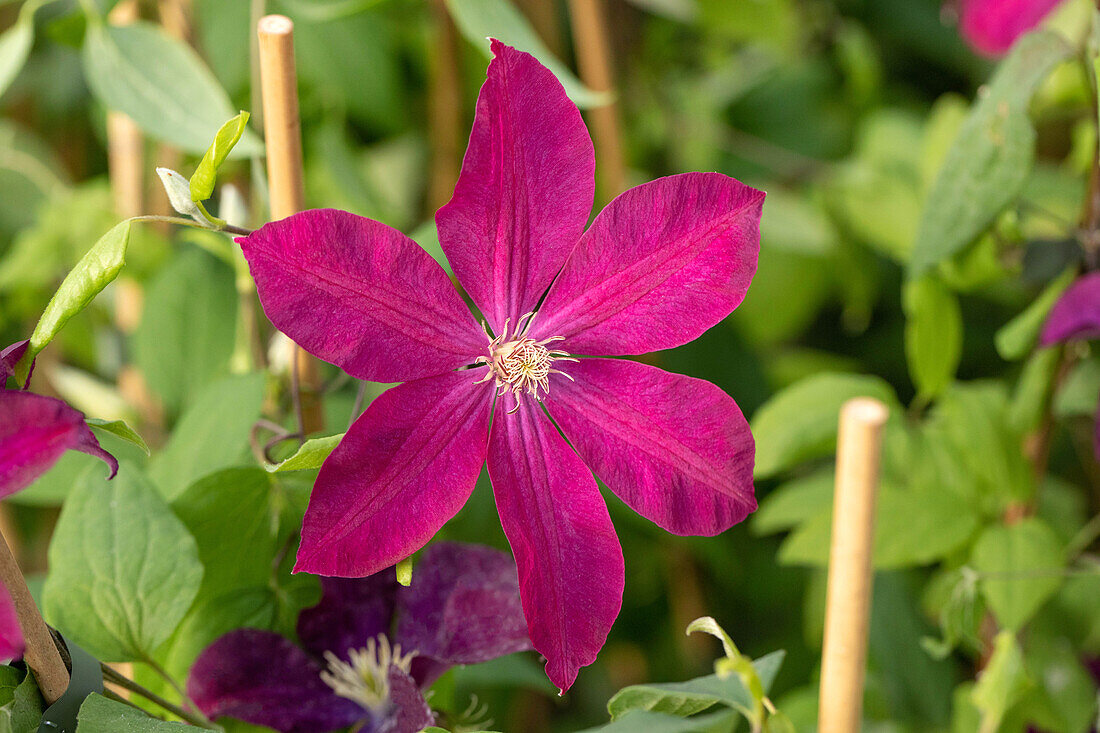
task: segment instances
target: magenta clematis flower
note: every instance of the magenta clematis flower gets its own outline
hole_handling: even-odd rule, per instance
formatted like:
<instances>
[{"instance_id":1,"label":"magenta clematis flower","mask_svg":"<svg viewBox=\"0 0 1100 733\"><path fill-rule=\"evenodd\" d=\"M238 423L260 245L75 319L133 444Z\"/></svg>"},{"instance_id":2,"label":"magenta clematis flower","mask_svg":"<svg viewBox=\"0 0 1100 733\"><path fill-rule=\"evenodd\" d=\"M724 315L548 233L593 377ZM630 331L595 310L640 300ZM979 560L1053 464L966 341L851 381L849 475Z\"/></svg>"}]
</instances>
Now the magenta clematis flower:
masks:
<instances>
[{"instance_id":1,"label":"magenta clematis flower","mask_svg":"<svg viewBox=\"0 0 1100 733\"><path fill-rule=\"evenodd\" d=\"M6 664L14 660L22 659L25 644L14 605L9 592L4 586L0 584L0 664Z\"/></svg>"},{"instance_id":2,"label":"magenta clematis flower","mask_svg":"<svg viewBox=\"0 0 1100 733\"><path fill-rule=\"evenodd\" d=\"M364 576L389 566L423 546L466 502L486 461L502 525L518 564L523 606L534 647L546 657L548 677L564 691L596 656L620 610L624 579L624 556L592 472L636 512L678 535L717 535L756 508L752 480L754 444L747 422L733 400L712 384L632 361L590 357L640 354L685 344L725 318L742 301L756 268L763 193L716 172L665 177L629 190L610 203L584 231L593 202L594 149L579 113L554 76L531 56L496 41L454 197L436 215L440 242L457 278L486 320L484 332L437 263L404 234L376 221L333 210L311 210L265 226L239 242L249 263L264 309L274 324L308 351L363 380L403 383L382 394L359 418L320 470L305 518L296 569L324 575Z\"/></svg>"},{"instance_id":3,"label":"magenta clematis flower","mask_svg":"<svg viewBox=\"0 0 1100 733\"><path fill-rule=\"evenodd\" d=\"M321 603L300 613L297 629L301 647L274 632L238 629L218 639L198 657L189 675L188 694L209 717L229 716L288 733L324 733L353 726L363 733L414 733L436 723L421 691L452 665L475 663L531 648L520 604L516 567L507 554L481 546L442 542L428 548L417 565L410 588L398 587L393 569L362 579L325 578Z\"/></svg>"},{"instance_id":4,"label":"magenta clematis flower","mask_svg":"<svg viewBox=\"0 0 1100 733\"><path fill-rule=\"evenodd\" d=\"M962 0L959 4L960 30L965 40L978 52L991 56L998 56L1007 52L1019 37L1039 24L1046 15L1063 0Z\"/></svg>"},{"instance_id":5,"label":"magenta clematis flower","mask_svg":"<svg viewBox=\"0 0 1100 733\"><path fill-rule=\"evenodd\" d=\"M1041 334L1040 343L1045 346L1074 339L1100 340L1100 272L1092 272L1082 276L1071 285L1055 304L1047 318ZM1094 453L1100 461L1100 412L1098 412L1094 435Z\"/></svg>"},{"instance_id":6,"label":"magenta clematis flower","mask_svg":"<svg viewBox=\"0 0 1100 733\"><path fill-rule=\"evenodd\" d=\"M110 468L110 478L117 472L117 461L101 447L84 420L84 415L61 400L24 391L5 388L6 380L13 375L14 366L25 352L28 342L24 341L13 345L0 352L0 499L26 487L55 463L65 451L72 449L87 453L105 461Z\"/></svg>"}]
</instances>

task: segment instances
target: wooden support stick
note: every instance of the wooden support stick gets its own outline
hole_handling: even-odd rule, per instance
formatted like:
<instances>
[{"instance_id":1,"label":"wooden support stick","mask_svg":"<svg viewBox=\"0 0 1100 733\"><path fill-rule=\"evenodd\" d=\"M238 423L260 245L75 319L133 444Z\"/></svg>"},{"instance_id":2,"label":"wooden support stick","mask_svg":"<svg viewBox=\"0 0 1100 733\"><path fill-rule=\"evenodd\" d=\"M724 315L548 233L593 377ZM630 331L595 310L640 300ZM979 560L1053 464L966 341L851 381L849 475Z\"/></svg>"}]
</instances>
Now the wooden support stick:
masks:
<instances>
[{"instance_id":1,"label":"wooden support stick","mask_svg":"<svg viewBox=\"0 0 1100 733\"><path fill-rule=\"evenodd\" d=\"M822 733L855 733L860 730L871 593L875 502L878 483L883 429L888 417L888 410L881 402L868 398L856 398L845 403L840 412L831 548L827 589L824 645L821 677L818 730Z\"/></svg>"},{"instance_id":2,"label":"wooden support stick","mask_svg":"<svg viewBox=\"0 0 1100 733\"><path fill-rule=\"evenodd\" d=\"M430 209L434 211L450 200L459 174L462 140L462 106L458 51L459 44L457 30L443 0L434 0L431 4L435 29L435 42L432 50L429 95L429 128L432 163L427 197Z\"/></svg>"},{"instance_id":3,"label":"wooden support stick","mask_svg":"<svg viewBox=\"0 0 1100 733\"><path fill-rule=\"evenodd\" d=\"M260 19L258 26L259 55L271 216L273 220L283 219L304 209L304 192L301 135L293 37L293 22L285 16L269 15ZM292 368L296 368L301 389L301 416L305 434L323 429L323 416L319 393L320 377L318 362L293 344Z\"/></svg>"},{"instance_id":4,"label":"wooden support stick","mask_svg":"<svg viewBox=\"0 0 1100 733\"><path fill-rule=\"evenodd\" d=\"M69 686L69 672L61 656L51 633L32 598L23 576L5 539L0 538L0 580L11 596L25 644L24 659L34 676L47 704L53 704Z\"/></svg>"},{"instance_id":5,"label":"wooden support stick","mask_svg":"<svg viewBox=\"0 0 1100 733\"><path fill-rule=\"evenodd\" d=\"M581 79L591 90L610 93L613 89L613 83L610 50L600 0L570 0L569 6L575 51ZM594 143L597 163L597 179L600 184L600 197L605 203L626 189L626 176L616 104L614 102L587 111Z\"/></svg>"}]
</instances>

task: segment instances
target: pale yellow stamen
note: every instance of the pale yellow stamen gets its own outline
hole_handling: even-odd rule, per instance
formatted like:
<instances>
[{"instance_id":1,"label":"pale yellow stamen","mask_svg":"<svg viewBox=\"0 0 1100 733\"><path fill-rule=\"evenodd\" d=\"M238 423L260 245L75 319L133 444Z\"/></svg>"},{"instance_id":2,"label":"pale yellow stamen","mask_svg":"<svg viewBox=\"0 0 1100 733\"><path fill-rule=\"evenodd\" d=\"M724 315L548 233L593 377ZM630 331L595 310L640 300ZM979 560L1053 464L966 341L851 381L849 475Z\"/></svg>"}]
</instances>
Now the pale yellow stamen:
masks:
<instances>
[{"instance_id":1,"label":"pale yellow stamen","mask_svg":"<svg viewBox=\"0 0 1100 733\"><path fill-rule=\"evenodd\" d=\"M337 695L352 700L371 711L380 711L389 704L389 668L393 666L409 673L412 659L417 655L416 650L403 655L400 644L391 647L386 635L379 635L376 640L371 638L364 649L352 649L348 651L349 661L345 662L330 651L323 653L329 669L321 672L321 678Z\"/></svg>"},{"instance_id":2,"label":"pale yellow stamen","mask_svg":"<svg viewBox=\"0 0 1100 733\"><path fill-rule=\"evenodd\" d=\"M553 337L537 341L527 336L534 314L529 312L519 320L526 325L510 337L508 333L510 319L506 321L501 335L490 339L487 356L477 357L476 363L489 365L489 371L479 383L495 380L498 397L510 391L516 397L516 405L511 411L518 409L520 394L527 394L539 400L549 392L549 374L558 373L572 380L571 376L552 366L557 361L578 361L563 351L548 349L547 345L563 338Z\"/></svg>"}]
</instances>

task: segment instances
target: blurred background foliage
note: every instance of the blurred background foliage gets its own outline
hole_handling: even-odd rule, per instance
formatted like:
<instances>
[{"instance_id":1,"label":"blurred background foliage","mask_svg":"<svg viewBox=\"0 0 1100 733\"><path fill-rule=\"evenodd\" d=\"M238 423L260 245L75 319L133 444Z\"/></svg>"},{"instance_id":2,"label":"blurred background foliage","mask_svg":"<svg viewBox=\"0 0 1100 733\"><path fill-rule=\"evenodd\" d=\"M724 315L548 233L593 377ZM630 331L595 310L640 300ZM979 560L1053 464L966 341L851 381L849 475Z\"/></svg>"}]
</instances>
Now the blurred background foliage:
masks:
<instances>
[{"instance_id":1,"label":"blurred background foliage","mask_svg":"<svg viewBox=\"0 0 1100 733\"><path fill-rule=\"evenodd\" d=\"M939 0L607 0L603 7L615 76L614 116L628 185L688 170L718 170L767 191L758 272L743 306L693 344L652 356L661 367L714 381L737 400L756 433L759 514L718 538L677 538L662 532L607 495L628 563L623 611L603 652L564 699L557 698L531 658L457 670L433 703L452 697L458 710L475 690L503 730L568 731L602 723L610 694L626 684L707 674L718 649L712 639L682 634L694 617L713 614L749 656L787 650L771 696L801 730L814 730L837 409L845 397L869 393L893 406L876 540L877 563L866 700L869 731L1087 731L1096 722L1097 690L1086 666L1100 657L1100 565L1097 548L1100 470L1090 448L1100 362L1085 346L1035 350L1037 327L1083 261L1076 238L1097 136L1093 86L1069 52L1046 49L986 87L998 65L968 50ZM137 158L145 177L127 192L111 158L106 107L127 90L125 59L144 53L163 94L202 107L208 87L224 89L215 125L239 108L259 111L250 58L254 22L261 12L282 12L295 20L308 203L371 216L407 232L439 257L431 213L450 197L487 59L486 34L534 33L567 72L579 61L569 3L539 0L268 0L163 0L113 10L112 22L143 15L155 36L114 38L95 28L93 2L0 3L0 82L11 80L0 99L0 345L26 337L65 272L120 215L168 210L152 167L165 164L189 174L202 151L150 100ZM151 460L119 443L107 446L144 465L170 500L213 471L248 461L248 431L259 416L290 419L276 359L261 403L259 383L231 375L267 353L268 326L261 344L241 343L236 324L248 298L220 235L136 228L124 274L40 356L35 389L56 392L92 416L128 419L158 449ZM1006 170L979 168L981 149L951 150L988 95L1035 126L1034 156ZM26 565L44 571L43 550L56 509L91 459L71 453L30 490L10 499ZM253 161L228 162L221 177L246 195L221 203L221 215L244 226L263 222L264 184ZM443 535L506 547L485 478L468 504ZM980 220L952 250L930 256L926 241L965 227L940 179L972 174L991 190L965 196ZM324 404L329 434L342 431L357 408L357 383L326 371ZM1080 51L1090 27L1090 3L1070 0L1048 22ZM310 480L280 480L277 512L293 528ZM286 629L278 614L311 603L311 588L282 590L262 623ZM600 157L601 206L615 175ZM160 64L162 44L191 60ZM573 78L575 100L601 101Z\"/></svg>"}]
</instances>

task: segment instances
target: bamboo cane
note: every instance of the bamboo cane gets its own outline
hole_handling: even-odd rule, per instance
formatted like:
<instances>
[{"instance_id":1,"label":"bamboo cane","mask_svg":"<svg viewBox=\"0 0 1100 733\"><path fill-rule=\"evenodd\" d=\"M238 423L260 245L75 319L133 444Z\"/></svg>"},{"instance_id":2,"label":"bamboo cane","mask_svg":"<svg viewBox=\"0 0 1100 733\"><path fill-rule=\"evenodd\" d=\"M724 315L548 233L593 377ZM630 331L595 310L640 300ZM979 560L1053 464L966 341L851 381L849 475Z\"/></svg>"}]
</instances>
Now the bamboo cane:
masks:
<instances>
[{"instance_id":1,"label":"bamboo cane","mask_svg":"<svg viewBox=\"0 0 1100 733\"><path fill-rule=\"evenodd\" d=\"M269 15L260 19L258 26L259 55L271 214L273 220L283 219L304 209L304 188L300 124L293 38L293 22L285 16ZM301 416L304 432L308 434L323 429L323 418L319 396L320 375L318 363L294 344L291 363L301 386Z\"/></svg>"},{"instance_id":2,"label":"bamboo cane","mask_svg":"<svg viewBox=\"0 0 1100 733\"><path fill-rule=\"evenodd\" d=\"M581 79L593 91L610 93L613 88L613 78L608 38L602 13L603 9L599 0L570 0L569 4L575 51ZM626 189L626 176L616 104L612 103L590 109L587 113L594 143L597 163L597 179L600 185L600 197L605 203Z\"/></svg>"},{"instance_id":3,"label":"bamboo cane","mask_svg":"<svg viewBox=\"0 0 1100 733\"><path fill-rule=\"evenodd\" d=\"M20 570L5 539L0 538L0 580L11 596L25 645L24 660L32 673L47 704L52 704L64 693L69 684L69 674L51 633L35 604Z\"/></svg>"},{"instance_id":4,"label":"bamboo cane","mask_svg":"<svg viewBox=\"0 0 1100 733\"><path fill-rule=\"evenodd\" d=\"M840 413L832 535L826 605L825 631L819 706L819 730L823 733L854 733L860 730L872 580L872 558L875 502L878 483L883 428L888 418L888 410L881 402L868 398L857 398L846 402Z\"/></svg>"}]
</instances>

